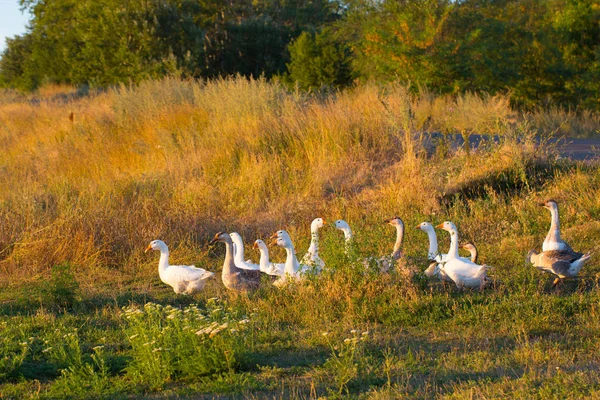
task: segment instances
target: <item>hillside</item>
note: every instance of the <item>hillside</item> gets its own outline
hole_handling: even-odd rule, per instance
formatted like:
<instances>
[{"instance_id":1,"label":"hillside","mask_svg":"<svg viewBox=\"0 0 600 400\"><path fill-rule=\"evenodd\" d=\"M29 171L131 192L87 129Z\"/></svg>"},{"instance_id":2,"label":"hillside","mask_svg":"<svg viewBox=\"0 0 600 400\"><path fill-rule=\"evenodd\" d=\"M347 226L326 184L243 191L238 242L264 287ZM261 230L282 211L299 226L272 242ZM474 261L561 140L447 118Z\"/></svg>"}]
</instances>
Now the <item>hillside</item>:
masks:
<instances>
[{"instance_id":1,"label":"hillside","mask_svg":"<svg viewBox=\"0 0 600 400\"><path fill-rule=\"evenodd\" d=\"M535 134L552 132L551 114L515 114L505 96L436 97L428 93L412 94L404 86L363 86L318 97L289 91L274 83L239 78L201 82L166 79L79 96L75 93L33 100L4 93L0 100L0 325L3 331L0 358L0 395L9 398L119 397L290 398L342 397L365 398L577 398L598 396L597 374L600 367L597 238L600 231L599 171L597 162L573 162L556 157L553 146L536 146ZM290 233L300 258L309 246L311 220L319 216L330 222L320 233L320 251L329 272L287 289L266 287L248 297L227 292L219 278L225 249L207 244L217 231L239 231L246 241L246 258L258 259L251 242L284 228ZM427 266L427 235L412 228L424 220L437 224L447 220L455 222L463 239L476 242L482 262L493 267L490 286L483 291L457 289L425 278L420 274ZM550 214L538 204L549 197L559 202L563 237L577 250L595 253L578 278L552 289L552 278L534 269L524 260L529 249L540 248L549 226ZM204 292L193 296L178 296L157 278L158 254L143 252L152 239L162 239L170 246L172 263L193 264L217 273ZM383 222L396 214L406 225L402 264L389 274L365 273L344 254L343 235L330 224L342 218L353 227L359 256L390 254L395 232ZM421 147L421 134L432 131L446 133L488 133L501 135L501 143L456 150L441 140L432 152ZM438 230L440 249L448 250L448 234ZM210 325L224 327L212 335L195 334ZM272 247L271 258L283 262L284 251Z\"/></svg>"}]
</instances>

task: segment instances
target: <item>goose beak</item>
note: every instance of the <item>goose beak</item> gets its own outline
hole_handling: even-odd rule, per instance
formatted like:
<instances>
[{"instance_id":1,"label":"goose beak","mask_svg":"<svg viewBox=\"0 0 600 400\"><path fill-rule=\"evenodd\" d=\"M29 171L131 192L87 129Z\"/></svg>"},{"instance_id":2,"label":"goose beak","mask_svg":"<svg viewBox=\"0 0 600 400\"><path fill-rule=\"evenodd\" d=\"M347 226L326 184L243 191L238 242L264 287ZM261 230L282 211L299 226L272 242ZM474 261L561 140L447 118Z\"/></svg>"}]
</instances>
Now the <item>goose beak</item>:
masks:
<instances>
[{"instance_id":1,"label":"goose beak","mask_svg":"<svg viewBox=\"0 0 600 400\"><path fill-rule=\"evenodd\" d=\"M322 219L323 223L323 225L327 225L327 221L324 219Z\"/></svg>"},{"instance_id":2,"label":"goose beak","mask_svg":"<svg viewBox=\"0 0 600 400\"><path fill-rule=\"evenodd\" d=\"M419 230L422 228L420 227L422 226L418 225L413 229L417 229Z\"/></svg>"},{"instance_id":3,"label":"goose beak","mask_svg":"<svg viewBox=\"0 0 600 400\"><path fill-rule=\"evenodd\" d=\"M268 238L272 239L275 239L279 236L277 236L277 232L275 233Z\"/></svg>"},{"instance_id":4,"label":"goose beak","mask_svg":"<svg viewBox=\"0 0 600 400\"><path fill-rule=\"evenodd\" d=\"M277 245L277 239L276 239L272 241L271 241L269 245L271 247Z\"/></svg>"},{"instance_id":5,"label":"goose beak","mask_svg":"<svg viewBox=\"0 0 600 400\"><path fill-rule=\"evenodd\" d=\"M435 227L435 228L442 229L443 229L444 225L442 222L441 224L440 224L436 226Z\"/></svg>"},{"instance_id":6,"label":"goose beak","mask_svg":"<svg viewBox=\"0 0 600 400\"><path fill-rule=\"evenodd\" d=\"M258 244L255 242L254 241L253 247L254 249L258 249Z\"/></svg>"},{"instance_id":7,"label":"goose beak","mask_svg":"<svg viewBox=\"0 0 600 400\"><path fill-rule=\"evenodd\" d=\"M152 246L149 244L144 251L144 253L146 253L150 250L152 250Z\"/></svg>"}]
</instances>

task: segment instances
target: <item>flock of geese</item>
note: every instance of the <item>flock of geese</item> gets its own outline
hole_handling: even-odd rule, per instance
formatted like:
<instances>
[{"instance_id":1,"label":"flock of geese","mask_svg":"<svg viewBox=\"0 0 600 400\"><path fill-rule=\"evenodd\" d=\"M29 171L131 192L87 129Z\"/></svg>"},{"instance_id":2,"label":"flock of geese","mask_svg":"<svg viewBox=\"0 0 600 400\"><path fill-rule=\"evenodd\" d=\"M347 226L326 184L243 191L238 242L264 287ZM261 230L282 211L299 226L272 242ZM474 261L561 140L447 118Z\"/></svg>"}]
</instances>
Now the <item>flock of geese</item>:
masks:
<instances>
[{"instance_id":1,"label":"flock of geese","mask_svg":"<svg viewBox=\"0 0 600 400\"><path fill-rule=\"evenodd\" d=\"M239 292L255 291L261 283L263 276L268 275L274 285L281 287L291 282L300 281L309 274L318 275L325 267L325 261L319 257L319 230L327 223L321 218L315 218L311 224L311 242L307 252L299 262L291 238L285 230L280 230L271 236L272 244L286 249L286 259L284 263L270 262L268 246L261 238L254 242L254 247L260 251L260 260L257 264L249 260L244 260L244 244L241 236L235 232L230 233L218 232L210 243L223 242L226 250L222 273L222 280L225 288ZM431 263L424 273L429 279L437 278L447 282L453 282L458 288L483 288L487 281L487 270L492 267L477 264L477 249L473 243L467 243L461 246L472 254L469 258L459 256L459 241L458 230L452 222L447 221L435 227L428 222L423 222L415 228L427 233L429 240L429 248L427 257ZM552 285L557 285L562 279L575 277L590 256L589 252L585 254L576 252L560 237L558 206L555 201L551 200L541 204L551 212L551 224L550 229L543 243L541 254L532 249L528 255L528 260L534 267L557 276ZM160 250L159 271L160 279L179 294L192 294L203 290L207 280L215 273L193 266L169 265L169 253L167 245L162 240L153 240L145 250ZM335 228L343 232L345 241L345 252L348 257L357 261L367 269L373 268L382 273L388 272L402 257L401 251L404 235L404 225L400 217L394 217L386 222L396 228L396 241L391 254L378 258L373 257L359 258L353 257L353 237L351 228L345 220L335 220ZM435 228L442 229L449 233L451 242L448 254L439 253Z\"/></svg>"}]
</instances>

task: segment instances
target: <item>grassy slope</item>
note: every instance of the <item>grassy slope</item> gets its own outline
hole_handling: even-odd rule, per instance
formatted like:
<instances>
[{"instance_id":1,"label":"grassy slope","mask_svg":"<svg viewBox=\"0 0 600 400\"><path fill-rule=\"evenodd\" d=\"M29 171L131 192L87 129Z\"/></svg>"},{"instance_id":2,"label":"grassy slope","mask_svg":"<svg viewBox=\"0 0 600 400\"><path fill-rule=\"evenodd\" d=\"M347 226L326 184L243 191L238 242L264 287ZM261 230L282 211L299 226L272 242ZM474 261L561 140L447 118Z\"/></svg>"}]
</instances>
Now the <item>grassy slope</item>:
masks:
<instances>
[{"instance_id":1,"label":"grassy slope","mask_svg":"<svg viewBox=\"0 0 600 400\"><path fill-rule=\"evenodd\" d=\"M289 93L263 81L230 80L201 84L164 80L67 102L0 102L0 218L0 323L11 355L0 362L0 393L9 397L61 397L77 388L79 397L98 391L109 397L131 394L229 396L299 398L341 394L377 398L403 397L598 397L599 318L596 256L584 269L581 278L556 291L550 288L551 278L532 269L524 260L528 249L540 246L549 224L548 212L536 204L548 196L559 200L564 237L578 250L594 250L600 230L597 164L570 164L532 146L530 125L516 120L504 99L467 96L453 100L428 96L410 98L402 87L365 87L319 100ZM329 227L322 230L321 256L336 273L285 291L268 288L248 298L227 293L217 278L196 298L177 297L160 282L156 273L157 255L142 253L150 239L161 238L170 245L173 263L192 263L218 272L224 249L206 245L217 230L240 231L248 243L281 227L289 231L301 256L308 245L310 221L316 216L350 221L363 255L389 254L394 231L380 222L397 213L407 225L404 267L388 276L363 276L343 256L342 234ZM136 356L121 307L150 301L177 306L198 303L202 309L213 296L222 299L229 314L249 316L253 327L243 335L244 350L234 368L217 375L191 377L180 372L157 385L136 377L127 367ZM411 228L424 220L436 222L454 220L464 238L477 242L483 262L493 266L494 286L483 293L455 291L404 272L425 269L426 235ZM417 140L420 129L502 133L504 143L472 153L446 151L441 145L436 154L427 155ZM11 369L7 359L15 359L23 342L27 348L22 364ZM77 346L65 348L59 338L72 332L78 339ZM101 344L105 370L92 361ZM71 366L91 365L88 375L80 368L62 374ZM343 342L366 331L365 340ZM448 236L441 233L441 249L448 247ZM274 248L272 259L282 259L284 253Z\"/></svg>"}]
</instances>

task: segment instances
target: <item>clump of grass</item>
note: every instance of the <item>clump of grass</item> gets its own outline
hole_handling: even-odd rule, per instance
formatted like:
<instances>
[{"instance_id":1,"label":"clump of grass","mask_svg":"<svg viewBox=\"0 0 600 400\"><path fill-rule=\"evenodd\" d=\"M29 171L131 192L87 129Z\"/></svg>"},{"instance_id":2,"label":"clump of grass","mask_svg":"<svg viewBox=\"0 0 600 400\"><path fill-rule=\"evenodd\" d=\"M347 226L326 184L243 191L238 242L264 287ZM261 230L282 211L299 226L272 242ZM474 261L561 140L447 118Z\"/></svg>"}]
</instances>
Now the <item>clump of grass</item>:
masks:
<instances>
[{"instance_id":1,"label":"clump of grass","mask_svg":"<svg viewBox=\"0 0 600 400\"><path fill-rule=\"evenodd\" d=\"M131 307L124 309L125 331L131 346L130 355L132 359L127 368L127 374L132 381L143 385L153 390L158 390L167 383L177 379L188 379L217 374L232 373L236 370L243 352L244 336L248 333L249 319L240 318L227 308L225 304L220 304L215 300L210 302L206 310L202 310L195 306L191 306L180 309L147 302L143 308Z\"/></svg>"},{"instance_id":2,"label":"clump of grass","mask_svg":"<svg viewBox=\"0 0 600 400\"><path fill-rule=\"evenodd\" d=\"M29 349L27 342L18 343L11 337L7 337L3 335L0 341L0 383L14 376L14 374L18 371L28 354Z\"/></svg>"},{"instance_id":3,"label":"clump of grass","mask_svg":"<svg viewBox=\"0 0 600 400\"><path fill-rule=\"evenodd\" d=\"M98 398L109 398L118 392L119 388L116 381L112 381L102 344L92 348L91 354L85 354L81 347L77 330L65 334L61 340L54 343L42 351L50 354L49 358L65 368L60 369L60 376L51 386L48 392L51 396L81 398L86 398L90 393L94 393Z\"/></svg>"},{"instance_id":4,"label":"clump of grass","mask_svg":"<svg viewBox=\"0 0 600 400\"><path fill-rule=\"evenodd\" d=\"M41 303L48 308L70 309L76 305L80 298L79 285L73 273L70 265L66 264L52 267L51 276L48 282L44 282L41 286Z\"/></svg>"},{"instance_id":5,"label":"clump of grass","mask_svg":"<svg viewBox=\"0 0 600 400\"><path fill-rule=\"evenodd\" d=\"M335 389L334 393L338 396L342 396L343 393L349 394L348 389L348 385L353 381L361 378L366 379L367 367L368 365L365 360L365 342L368 337L369 332L352 329L349 336L339 343L335 344L328 340L328 345L330 349L331 353L330 357L326 360L322 367L325 373L331 381L335 382ZM323 332L323 336L329 336L329 332Z\"/></svg>"}]
</instances>

